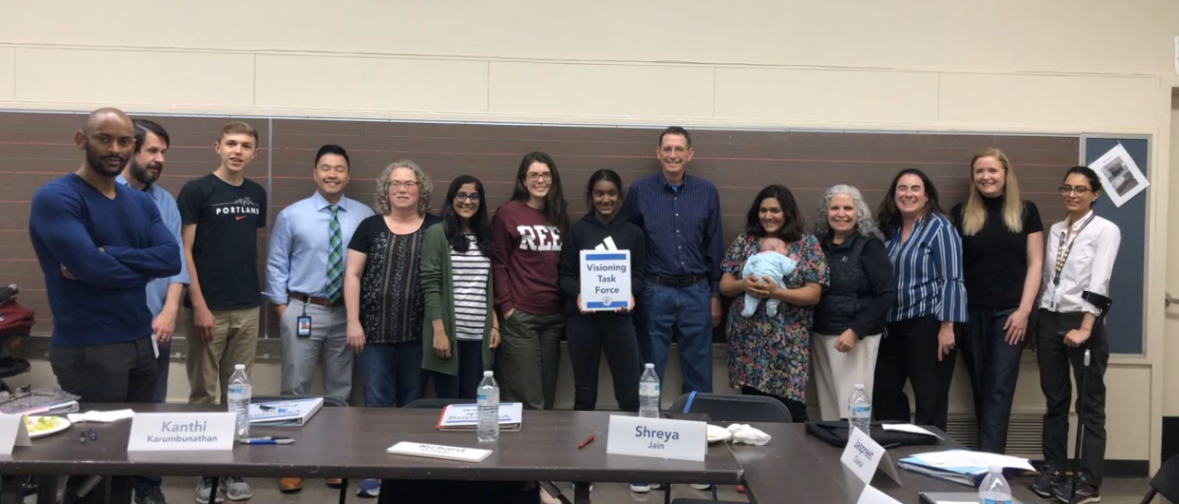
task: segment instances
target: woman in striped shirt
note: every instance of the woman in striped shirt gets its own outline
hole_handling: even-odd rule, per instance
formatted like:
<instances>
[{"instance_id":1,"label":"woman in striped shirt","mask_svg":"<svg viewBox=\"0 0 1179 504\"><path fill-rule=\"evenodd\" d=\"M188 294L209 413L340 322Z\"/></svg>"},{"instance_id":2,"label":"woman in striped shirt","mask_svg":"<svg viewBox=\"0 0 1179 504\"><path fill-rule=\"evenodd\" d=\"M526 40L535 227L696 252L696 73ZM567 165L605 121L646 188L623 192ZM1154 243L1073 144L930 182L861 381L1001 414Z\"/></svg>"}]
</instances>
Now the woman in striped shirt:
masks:
<instances>
[{"instance_id":1,"label":"woman in striped shirt","mask_svg":"<svg viewBox=\"0 0 1179 504\"><path fill-rule=\"evenodd\" d=\"M877 419L902 421L935 426L945 431L948 411L948 395L956 356L953 322L967 322L966 295L963 280L961 237L940 208L936 189L927 175L918 169L904 169L897 175L878 211L880 227L886 238L886 246L898 284L896 303L888 314L885 335L878 354L873 403ZM909 400L903 390L906 380L911 381L916 403L916 416L910 420Z\"/></svg>"},{"instance_id":2,"label":"woman in striped shirt","mask_svg":"<svg viewBox=\"0 0 1179 504\"><path fill-rule=\"evenodd\" d=\"M494 246L482 183L473 176L461 175L451 183L441 214L443 223L426 232L424 239L421 263L421 283L425 301L423 340L431 345L423 345L423 368L432 372L438 397L474 399L483 371L491 368L493 352L500 340L498 320L492 302L494 294L491 272L491 262Z\"/></svg>"}]
</instances>

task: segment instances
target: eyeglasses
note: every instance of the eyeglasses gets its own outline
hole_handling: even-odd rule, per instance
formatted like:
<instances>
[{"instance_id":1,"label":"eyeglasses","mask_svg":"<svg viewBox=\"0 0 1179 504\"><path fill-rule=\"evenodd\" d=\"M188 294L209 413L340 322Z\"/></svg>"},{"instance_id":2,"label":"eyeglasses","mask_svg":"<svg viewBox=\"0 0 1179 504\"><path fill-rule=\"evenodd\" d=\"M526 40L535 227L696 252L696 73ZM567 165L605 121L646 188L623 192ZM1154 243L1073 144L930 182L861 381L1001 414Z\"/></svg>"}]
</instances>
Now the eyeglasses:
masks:
<instances>
[{"instance_id":1,"label":"eyeglasses","mask_svg":"<svg viewBox=\"0 0 1179 504\"><path fill-rule=\"evenodd\" d=\"M420 184L416 181L403 182L397 181L392 181L389 185L389 189L396 191L401 189L404 187L407 191L412 190L419 187Z\"/></svg>"},{"instance_id":2,"label":"eyeglasses","mask_svg":"<svg viewBox=\"0 0 1179 504\"><path fill-rule=\"evenodd\" d=\"M1061 195L1066 197L1073 193L1079 196L1084 196L1092 190L1090 188L1083 186L1077 186L1073 187L1067 186L1061 186L1057 188Z\"/></svg>"},{"instance_id":3,"label":"eyeglasses","mask_svg":"<svg viewBox=\"0 0 1179 504\"><path fill-rule=\"evenodd\" d=\"M551 172L531 172L526 175L526 179L530 182L536 182L540 180L551 181L553 177Z\"/></svg>"},{"instance_id":4,"label":"eyeglasses","mask_svg":"<svg viewBox=\"0 0 1179 504\"><path fill-rule=\"evenodd\" d=\"M472 193L458 192L455 197L455 201L460 202L465 201L469 201L473 203L479 202L480 198L478 193Z\"/></svg>"}]
</instances>

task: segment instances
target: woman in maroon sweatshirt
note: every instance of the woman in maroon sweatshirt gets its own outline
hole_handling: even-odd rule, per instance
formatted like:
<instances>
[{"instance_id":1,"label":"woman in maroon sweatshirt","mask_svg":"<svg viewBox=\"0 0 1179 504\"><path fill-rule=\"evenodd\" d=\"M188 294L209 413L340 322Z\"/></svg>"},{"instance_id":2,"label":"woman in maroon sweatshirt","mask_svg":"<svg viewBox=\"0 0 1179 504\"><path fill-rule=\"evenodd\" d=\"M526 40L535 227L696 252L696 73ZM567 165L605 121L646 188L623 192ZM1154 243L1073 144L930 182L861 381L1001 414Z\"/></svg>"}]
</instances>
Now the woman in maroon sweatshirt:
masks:
<instances>
[{"instance_id":1,"label":"woman in maroon sweatshirt","mask_svg":"<svg viewBox=\"0 0 1179 504\"><path fill-rule=\"evenodd\" d=\"M493 264L496 304L502 316L502 340L497 359L504 402L521 402L529 409L553 409L560 354L560 341L565 325L558 284L558 265L561 253L561 236L568 224L566 205L557 168L551 157L541 152L531 152L521 160L511 201L498 208L492 221L492 231L496 247Z\"/></svg>"}]
</instances>

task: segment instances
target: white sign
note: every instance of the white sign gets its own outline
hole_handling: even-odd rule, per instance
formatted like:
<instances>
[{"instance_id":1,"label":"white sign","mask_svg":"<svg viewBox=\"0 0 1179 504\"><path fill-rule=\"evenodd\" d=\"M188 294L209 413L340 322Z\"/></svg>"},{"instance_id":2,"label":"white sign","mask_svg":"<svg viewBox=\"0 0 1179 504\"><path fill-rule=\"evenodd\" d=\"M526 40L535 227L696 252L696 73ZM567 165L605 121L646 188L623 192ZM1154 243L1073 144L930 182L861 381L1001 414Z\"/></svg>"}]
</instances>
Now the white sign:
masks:
<instances>
[{"instance_id":1,"label":"white sign","mask_svg":"<svg viewBox=\"0 0 1179 504\"><path fill-rule=\"evenodd\" d=\"M610 418L607 447L607 454L627 455L696 461L704 461L707 449L707 424L703 422L613 415Z\"/></svg>"},{"instance_id":2,"label":"white sign","mask_svg":"<svg viewBox=\"0 0 1179 504\"><path fill-rule=\"evenodd\" d=\"M428 444L412 442L400 442L385 450L390 454L402 455L468 462L480 462L492 454L491 450Z\"/></svg>"},{"instance_id":3,"label":"white sign","mask_svg":"<svg viewBox=\"0 0 1179 504\"><path fill-rule=\"evenodd\" d=\"M892 479L899 484L900 480L890 456L884 448L859 429L850 429L848 443L841 457L841 462L847 467L863 482L870 485L878 467Z\"/></svg>"},{"instance_id":4,"label":"white sign","mask_svg":"<svg viewBox=\"0 0 1179 504\"><path fill-rule=\"evenodd\" d=\"M857 504L901 504L900 502L870 485L866 485L857 502Z\"/></svg>"},{"instance_id":5,"label":"white sign","mask_svg":"<svg viewBox=\"0 0 1179 504\"><path fill-rule=\"evenodd\" d=\"M223 413L138 413L133 417L127 451L229 451L233 449L236 420L236 414L228 411Z\"/></svg>"},{"instance_id":6,"label":"white sign","mask_svg":"<svg viewBox=\"0 0 1179 504\"><path fill-rule=\"evenodd\" d=\"M31 446L31 441L23 415L12 415L4 414L0 416L0 455L11 455L15 446L22 446L26 447Z\"/></svg>"},{"instance_id":7,"label":"white sign","mask_svg":"<svg viewBox=\"0 0 1179 504\"><path fill-rule=\"evenodd\" d=\"M1119 143L1088 166L1097 173L1103 187L1103 191L1118 208L1151 185L1149 181L1142 172L1123 145Z\"/></svg>"},{"instance_id":8,"label":"white sign","mask_svg":"<svg viewBox=\"0 0 1179 504\"><path fill-rule=\"evenodd\" d=\"M611 311L630 308L631 291L631 271L630 250L607 251L603 252L582 250L581 255L581 266L580 277L582 309L588 311Z\"/></svg>"}]
</instances>

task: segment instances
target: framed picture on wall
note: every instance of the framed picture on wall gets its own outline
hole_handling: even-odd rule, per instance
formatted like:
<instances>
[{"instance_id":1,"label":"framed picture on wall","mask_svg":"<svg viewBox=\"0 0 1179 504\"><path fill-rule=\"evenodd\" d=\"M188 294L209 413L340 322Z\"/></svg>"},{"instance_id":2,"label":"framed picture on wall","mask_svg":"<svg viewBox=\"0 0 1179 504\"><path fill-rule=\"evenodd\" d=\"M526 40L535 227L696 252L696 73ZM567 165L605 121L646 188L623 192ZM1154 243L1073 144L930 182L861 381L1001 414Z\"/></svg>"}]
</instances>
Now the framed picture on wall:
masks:
<instances>
[{"instance_id":1,"label":"framed picture on wall","mask_svg":"<svg viewBox=\"0 0 1179 504\"><path fill-rule=\"evenodd\" d=\"M1097 173L1101 180L1104 192L1108 194L1114 204L1119 207L1149 186L1149 182L1124 147L1119 143L1088 166Z\"/></svg>"}]
</instances>

